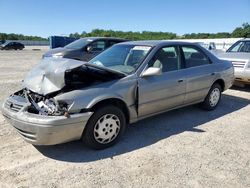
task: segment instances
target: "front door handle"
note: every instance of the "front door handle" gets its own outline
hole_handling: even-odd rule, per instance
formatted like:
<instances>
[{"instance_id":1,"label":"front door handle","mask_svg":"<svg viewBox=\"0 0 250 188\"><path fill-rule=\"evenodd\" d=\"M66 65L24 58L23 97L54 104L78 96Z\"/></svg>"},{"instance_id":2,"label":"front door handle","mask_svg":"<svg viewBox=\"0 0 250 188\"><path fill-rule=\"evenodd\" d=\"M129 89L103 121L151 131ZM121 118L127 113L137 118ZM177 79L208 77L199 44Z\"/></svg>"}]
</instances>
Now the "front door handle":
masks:
<instances>
[{"instance_id":1,"label":"front door handle","mask_svg":"<svg viewBox=\"0 0 250 188\"><path fill-rule=\"evenodd\" d=\"M212 76L216 74L214 72L210 74L212 75Z\"/></svg>"},{"instance_id":2,"label":"front door handle","mask_svg":"<svg viewBox=\"0 0 250 188\"><path fill-rule=\"evenodd\" d=\"M180 83L184 81L185 80L182 79L178 80L178 83Z\"/></svg>"}]
</instances>

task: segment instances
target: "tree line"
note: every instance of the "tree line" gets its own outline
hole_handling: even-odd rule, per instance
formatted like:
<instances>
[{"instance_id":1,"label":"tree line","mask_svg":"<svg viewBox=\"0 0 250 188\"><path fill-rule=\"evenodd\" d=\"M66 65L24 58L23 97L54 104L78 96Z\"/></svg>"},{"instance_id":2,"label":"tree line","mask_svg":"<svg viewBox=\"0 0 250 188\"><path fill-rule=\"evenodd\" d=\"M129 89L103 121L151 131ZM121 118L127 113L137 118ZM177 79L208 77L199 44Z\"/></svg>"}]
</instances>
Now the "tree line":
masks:
<instances>
[{"instance_id":1,"label":"tree line","mask_svg":"<svg viewBox=\"0 0 250 188\"><path fill-rule=\"evenodd\" d=\"M100 36L101 37L115 37L124 38L132 40L152 40L173 39L199 39L220 38L250 38L250 25L247 23L243 23L242 26L235 28L232 33L227 32L209 33L197 33L185 34L181 36L179 36L175 33L169 32L155 32L147 31L137 32L127 31L129 32L122 31L118 31L99 29L94 29L90 32L86 32L78 33L78 32L69 34L69 37L77 38L86 37ZM48 40L47 38L43 38L38 36L27 36L20 34L16 34L12 33L8 34L4 33L0 33L0 41L9 40L33 40L44 41Z\"/></svg>"},{"instance_id":2,"label":"tree line","mask_svg":"<svg viewBox=\"0 0 250 188\"><path fill-rule=\"evenodd\" d=\"M27 36L22 34L18 34L10 33L11 34L4 33L0 33L0 41L11 40L24 40L39 41L46 41L49 39L37 36Z\"/></svg>"},{"instance_id":3,"label":"tree line","mask_svg":"<svg viewBox=\"0 0 250 188\"><path fill-rule=\"evenodd\" d=\"M243 23L241 27L238 27L234 29L232 33L227 32L211 33L196 33L186 34L182 36L183 38L188 39L201 39L218 38L250 38L250 25L247 23Z\"/></svg>"},{"instance_id":4,"label":"tree line","mask_svg":"<svg viewBox=\"0 0 250 188\"><path fill-rule=\"evenodd\" d=\"M231 33L227 32L209 33L197 33L185 34L181 36L179 36L175 33L169 32L155 32L147 31L137 32L127 31L129 32L119 31L107 30L99 29L95 29L88 33L87 32L83 32L80 34L76 32L69 35L69 36L74 38L89 37L95 36L106 37L117 37L124 38L132 40L152 40L173 39L199 39L220 38L250 38L250 26L248 23L244 23L241 27L238 27L234 29Z\"/></svg>"}]
</instances>

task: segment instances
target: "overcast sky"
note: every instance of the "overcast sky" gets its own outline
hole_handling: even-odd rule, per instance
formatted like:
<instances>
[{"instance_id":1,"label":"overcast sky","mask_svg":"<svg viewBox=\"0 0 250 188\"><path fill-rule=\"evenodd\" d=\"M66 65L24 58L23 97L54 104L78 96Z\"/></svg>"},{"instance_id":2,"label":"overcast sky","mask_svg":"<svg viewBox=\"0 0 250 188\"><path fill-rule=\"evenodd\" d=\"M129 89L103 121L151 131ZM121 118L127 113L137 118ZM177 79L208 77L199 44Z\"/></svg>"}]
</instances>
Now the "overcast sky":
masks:
<instances>
[{"instance_id":1,"label":"overcast sky","mask_svg":"<svg viewBox=\"0 0 250 188\"><path fill-rule=\"evenodd\" d=\"M205 32L231 32L235 27L240 26L245 22L250 23L250 0L104 0L70 0L6 0L0 0L0 32L11 33L18 33L28 35L36 35L46 37L53 35L67 35L75 32L90 31L95 28L128 31L164 31L173 32L179 34Z\"/></svg>"}]
</instances>

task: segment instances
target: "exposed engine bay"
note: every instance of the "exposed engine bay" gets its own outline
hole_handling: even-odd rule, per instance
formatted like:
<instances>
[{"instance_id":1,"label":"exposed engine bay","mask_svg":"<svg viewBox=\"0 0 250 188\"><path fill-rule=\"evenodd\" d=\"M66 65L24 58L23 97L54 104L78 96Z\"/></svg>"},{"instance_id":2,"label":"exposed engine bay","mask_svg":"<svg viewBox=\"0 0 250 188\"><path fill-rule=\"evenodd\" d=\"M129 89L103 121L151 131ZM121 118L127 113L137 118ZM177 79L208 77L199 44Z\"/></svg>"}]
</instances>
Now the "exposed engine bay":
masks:
<instances>
[{"instance_id":1,"label":"exposed engine bay","mask_svg":"<svg viewBox=\"0 0 250 188\"><path fill-rule=\"evenodd\" d=\"M65 88L64 86L63 90L69 90L81 88L86 87L100 83L106 82L118 79L123 77L125 76L118 73L115 73L102 69L92 66L88 65L84 65L73 69L67 70L65 72Z\"/></svg>"}]
</instances>

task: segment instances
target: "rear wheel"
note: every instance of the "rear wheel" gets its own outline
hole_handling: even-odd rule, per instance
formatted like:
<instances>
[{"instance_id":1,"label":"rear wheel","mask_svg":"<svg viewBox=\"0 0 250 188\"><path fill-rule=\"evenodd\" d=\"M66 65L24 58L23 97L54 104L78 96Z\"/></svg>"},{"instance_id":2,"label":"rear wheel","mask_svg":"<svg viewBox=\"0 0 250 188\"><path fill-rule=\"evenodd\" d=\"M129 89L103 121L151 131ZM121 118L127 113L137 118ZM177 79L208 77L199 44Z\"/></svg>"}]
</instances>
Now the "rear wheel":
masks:
<instances>
[{"instance_id":1,"label":"rear wheel","mask_svg":"<svg viewBox=\"0 0 250 188\"><path fill-rule=\"evenodd\" d=\"M102 107L94 112L94 113L89 120L84 131L82 139L85 144L90 147L94 149L104 149L113 145L118 141L124 132L126 127L126 123L125 116L122 110L115 106L105 106L107 107Z\"/></svg>"},{"instance_id":2,"label":"rear wheel","mask_svg":"<svg viewBox=\"0 0 250 188\"><path fill-rule=\"evenodd\" d=\"M203 103L201 103L202 108L206 110L213 110L217 107L219 103L221 98L221 94L222 90L220 85L218 83L214 83L216 84L213 84L210 90Z\"/></svg>"}]
</instances>

